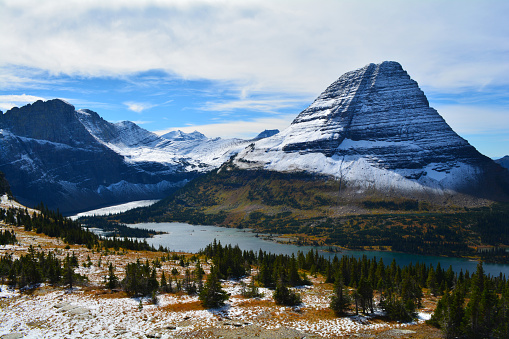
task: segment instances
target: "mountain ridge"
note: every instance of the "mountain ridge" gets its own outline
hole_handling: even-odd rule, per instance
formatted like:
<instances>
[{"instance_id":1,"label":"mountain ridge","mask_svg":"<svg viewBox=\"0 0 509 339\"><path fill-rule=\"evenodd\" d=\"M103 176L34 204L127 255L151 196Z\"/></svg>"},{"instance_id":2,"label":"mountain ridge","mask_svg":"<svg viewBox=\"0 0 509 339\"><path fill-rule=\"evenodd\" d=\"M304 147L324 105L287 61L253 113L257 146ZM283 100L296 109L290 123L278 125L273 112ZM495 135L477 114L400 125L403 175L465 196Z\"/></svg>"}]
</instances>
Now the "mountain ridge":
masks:
<instances>
[{"instance_id":1,"label":"mountain ridge","mask_svg":"<svg viewBox=\"0 0 509 339\"><path fill-rule=\"evenodd\" d=\"M163 164L146 162L130 163L125 161L124 157L102 143L81 123L78 113L73 106L59 99L44 102L40 101L18 108L13 108L0 116L0 168L5 174L11 185L12 192L21 203L33 207L42 201L51 208L60 210L65 213L134 200L158 197L162 198L194 177L196 173L175 170L175 166L184 166L179 164L169 167ZM103 136L112 135L114 128L104 129L110 123L99 121L103 126Z\"/></svg>"}]
</instances>

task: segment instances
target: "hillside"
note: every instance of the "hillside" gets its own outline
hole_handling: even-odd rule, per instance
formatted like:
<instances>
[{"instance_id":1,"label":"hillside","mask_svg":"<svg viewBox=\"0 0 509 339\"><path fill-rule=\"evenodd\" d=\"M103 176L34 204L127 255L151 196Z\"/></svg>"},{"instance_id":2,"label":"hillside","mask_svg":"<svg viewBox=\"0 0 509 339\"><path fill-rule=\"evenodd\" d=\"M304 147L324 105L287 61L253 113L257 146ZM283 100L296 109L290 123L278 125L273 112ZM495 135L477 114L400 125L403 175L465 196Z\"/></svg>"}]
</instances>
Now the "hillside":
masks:
<instances>
[{"instance_id":1,"label":"hillside","mask_svg":"<svg viewBox=\"0 0 509 339\"><path fill-rule=\"evenodd\" d=\"M4 195L5 194L11 195L13 193L11 193L9 184L5 178L5 176L1 171L0 174L0 196Z\"/></svg>"},{"instance_id":2,"label":"hillside","mask_svg":"<svg viewBox=\"0 0 509 339\"><path fill-rule=\"evenodd\" d=\"M121 214L100 218L106 220L127 223L150 222L185 222L204 225L210 224L240 228L248 228L267 234L282 234L295 244L334 245L350 248L383 249L413 253L459 256L474 256L478 246L509 246L509 205L497 204L487 207L461 207L455 204L456 195L450 197L451 201L444 201L439 204L424 200L383 196L375 191L372 195L360 194L344 185L339 191L339 181L303 173L287 173L241 170L225 165L219 170L196 179L170 197L148 207L135 209ZM82 222L87 224L87 218L82 218ZM495 261L499 259L492 258L487 260ZM507 260L502 256L500 260Z\"/></svg>"}]
</instances>

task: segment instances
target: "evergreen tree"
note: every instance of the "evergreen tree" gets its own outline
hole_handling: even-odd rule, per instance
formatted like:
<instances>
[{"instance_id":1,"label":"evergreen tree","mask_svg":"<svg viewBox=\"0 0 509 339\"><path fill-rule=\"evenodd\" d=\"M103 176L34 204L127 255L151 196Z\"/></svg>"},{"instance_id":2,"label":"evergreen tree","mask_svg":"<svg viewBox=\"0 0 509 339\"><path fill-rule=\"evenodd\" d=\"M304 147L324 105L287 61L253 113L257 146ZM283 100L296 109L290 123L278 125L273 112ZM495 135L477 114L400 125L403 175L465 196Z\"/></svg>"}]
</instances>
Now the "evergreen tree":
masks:
<instances>
[{"instance_id":1,"label":"evergreen tree","mask_svg":"<svg viewBox=\"0 0 509 339\"><path fill-rule=\"evenodd\" d=\"M160 287L163 292L168 292L168 285L164 271L163 270L161 277Z\"/></svg>"},{"instance_id":2,"label":"evergreen tree","mask_svg":"<svg viewBox=\"0 0 509 339\"><path fill-rule=\"evenodd\" d=\"M433 267L430 267L428 275L426 282L426 284L430 292L433 296L437 296L438 294L438 289L436 277Z\"/></svg>"},{"instance_id":3,"label":"evergreen tree","mask_svg":"<svg viewBox=\"0 0 509 339\"><path fill-rule=\"evenodd\" d=\"M68 253L67 255L64 264L64 283L68 285L69 289L73 290L72 289L75 282L74 267L72 263L72 259L70 257Z\"/></svg>"},{"instance_id":4,"label":"evergreen tree","mask_svg":"<svg viewBox=\"0 0 509 339\"><path fill-rule=\"evenodd\" d=\"M118 285L118 279L115 274L114 272L115 270L112 263L109 264L108 273L108 278L106 286L107 288L112 289L116 288Z\"/></svg>"},{"instance_id":5,"label":"evergreen tree","mask_svg":"<svg viewBox=\"0 0 509 339\"><path fill-rule=\"evenodd\" d=\"M201 292L200 291L199 299L202 303L205 308L214 308L222 306L229 297L227 293L222 289L219 278L219 272L217 266L212 266L211 271L207 278L207 280Z\"/></svg>"},{"instance_id":6,"label":"evergreen tree","mask_svg":"<svg viewBox=\"0 0 509 339\"><path fill-rule=\"evenodd\" d=\"M277 285L273 295L274 300L277 305L293 306L300 304L302 301L300 295L289 289L286 285L283 280L280 280Z\"/></svg>"},{"instance_id":7,"label":"evergreen tree","mask_svg":"<svg viewBox=\"0 0 509 339\"><path fill-rule=\"evenodd\" d=\"M465 331L463 319L465 314L464 307L464 294L460 288L456 288L450 294L448 290L437 304L435 311L428 323L441 329L446 339L462 337Z\"/></svg>"},{"instance_id":8,"label":"evergreen tree","mask_svg":"<svg viewBox=\"0 0 509 339\"><path fill-rule=\"evenodd\" d=\"M330 308L334 311L337 316L341 316L345 314L351 303L351 299L343 283L342 277L338 274L336 277L334 285L334 294L331 299Z\"/></svg>"}]
</instances>

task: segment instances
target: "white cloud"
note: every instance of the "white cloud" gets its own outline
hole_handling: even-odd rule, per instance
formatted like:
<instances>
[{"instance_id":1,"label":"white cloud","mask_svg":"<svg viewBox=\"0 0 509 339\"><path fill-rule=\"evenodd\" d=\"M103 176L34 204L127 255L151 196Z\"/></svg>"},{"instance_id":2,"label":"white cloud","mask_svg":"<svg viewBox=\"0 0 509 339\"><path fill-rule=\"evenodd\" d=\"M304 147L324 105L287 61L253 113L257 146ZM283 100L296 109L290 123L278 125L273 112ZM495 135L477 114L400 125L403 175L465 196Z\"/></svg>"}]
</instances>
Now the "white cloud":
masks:
<instances>
[{"instance_id":1,"label":"white cloud","mask_svg":"<svg viewBox=\"0 0 509 339\"><path fill-rule=\"evenodd\" d=\"M194 125L182 127L177 127L165 130L158 131L154 132L159 135L162 135L174 130L180 130L187 133L198 131L211 138L217 137L226 138L234 138L249 139L254 137L266 129L277 129L282 130L289 126L295 117L294 113L289 115L283 115L276 118L261 118L250 121L226 121L221 123L201 125Z\"/></svg>"},{"instance_id":2,"label":"white cloud","mask_svg":"<svg viewBox=\"0 0 509 339\"><path fill-rule=\"evenodd\" d=\"M343 73L371 62L390 60L400 61L413 77L421 83L444 90L455 90L459 87L481 87L490 84L509 84L509 27L506 23L509 2L493 0L488 3L480 1L405 1L401 0L373 1L226 1L102 1L34 1L4 1L0 13L0 49L9 53L0 53L0 66L16 65L46 70L53 74L108 75L115 76L152 69L159 69L184 78L235 81L265 91L316 94Z\"/></svg>"},{"instance_id":3,"label":"white cloud","mask_svg":"<svg viewBox=\"0 0 509 339\"><path fill-rule=\"evenodd\" d=\"M442 116L455 132L461 135L476 134L482 134L486 133L490 134L501 133L509 133L509 110L503 108L484 106L460 105L441 105L436 107L435 107Z\"/></svg>"},{"instance_id":4,"label":"white cloud","mask_svg":"<svg viewBox=\"0 0 509 339\"><path fill-rule=\"evenodd\" d=\"M236 100L217 102L207 102L201 109L208 111L231 112L240 109L270 113L275 113L281 109L294 107L298 104L303 102L310 103L310 100L282 99L239 99L241 100Z\"/></svg>"},{"instance_id":5,"label":"white cloud","mask_svg":"<svg viewBox=\"0 0 509 339\"><path fill-rule=\"evenodd\" d=\"M125 102L124 105L126 105L128 109L137 113L140 113L146 110L156 106L156 105L151 104L147 103L127 102Z\"/></svg>"},{"instance_id":6,"label":"white cloud","mask_svg":"<svg viewBox=\"0 0 509 339\"><path fill-rule=\"evenodd\" d=\"M21 95L0 95L0 109L4 110L8 110L14 107L20 107L30 103L37 102L35 101L42 100L44 101L47 100L41 97L23 94Z\"/></svg>"}]
</instances>

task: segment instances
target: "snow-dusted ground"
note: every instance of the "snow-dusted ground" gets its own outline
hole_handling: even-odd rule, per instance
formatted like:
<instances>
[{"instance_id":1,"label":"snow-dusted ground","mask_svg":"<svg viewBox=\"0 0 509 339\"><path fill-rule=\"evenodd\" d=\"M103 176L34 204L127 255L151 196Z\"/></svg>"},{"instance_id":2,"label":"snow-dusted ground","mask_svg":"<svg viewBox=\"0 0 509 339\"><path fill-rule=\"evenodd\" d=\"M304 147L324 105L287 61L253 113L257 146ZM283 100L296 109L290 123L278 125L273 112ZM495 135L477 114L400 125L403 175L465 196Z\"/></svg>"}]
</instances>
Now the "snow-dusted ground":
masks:
<instances>
[{"instance_id":1,"label":"snow-dusted ground","mask_svg":"<svg viewBox=\"0 0 509 339\"><path fill-rule=\"evenodd\" d=\"M21 292L0 284L0 337L9 334L11 338L144 338L149 336L161 338L183 337L188 338L216 337L233 338L248 336L271 337L271 333L278 330L278 337L313 336L332 338L345 335L404 327L415 323L387 323L376 317L380 311L373 317L360 315L340 318L333 317L329 307L332 286L323 283L321 278L311 278L313 285L294 288L302 295L303 304L297 307L286 307L274 305L271 289L259 288L264 297L256 299L248 299L241 296L242 287L240 282L228 280L221 283L230 297L223 308L203 310L197 296L181 294L162 294L157 296L159 302L155 306L146 298L141 300L141 308L139 298L130 298L121 293L112 293L101 288L108 271L109 262L113 264L118 278L123 279L127 263L146 259L153 260L157 255L153 253L133 252L99 252L79 246L72 246L69 250L60 240L31 232L26 232L20 227L14 227L19 244L2 246L1 254L12 253L15 258L26 252L30 245L47 250L54 249L61 260L68 254L74 253L80 264L75 272L88 277L89 286L76 288L71 293L60 287L42 286L32 291ZM177 268L179 280L183 278L186 268L179 265L179 260L165 260L157 270L158 277L164 272L169 276L172 269ZM430 318L430 313L420 313L418 323ZM205 273L209 273L210 262L201 261ZM246 277L243 282L248 286L252 277ZM196 265L192 264L187 269L194 271ZM84 266L90 256L90 267ZM252 276L258 273L253 269Z\"/></svg>"},{"instance_id":2,"label":"snow-dusted ground","mask_svg":"<svg viewBox=\"0 0 509 339\"><path fill-rule=\"evenodd\" d=\"M226 291L232 295L224 307L210 310L197 310L185 305L198 304L198 298L194 296L167 294L158 296L158 305L150 304L148 299L141 299L142 307L139 298L106 298L78 290L69 293L63 290L50 290L46 293L27 295L9 289L5 286L1 287L0 298L4 300L0 317L0 336L9 333L20 333L25 338L138 338L157 333L162 338L170 338L176 335L187 335L201 330L214 328L218 329L255 326L268 330L283 328L288 328L323 337L335 337L362 331L404 327L413 323L387 323L362 315L339 318L321 319L301 317L297 320L290 318L289 314L310 309L322 310L328 307L329 296L315 291L313 287L306 287L302 306L295 308L272 305L271 290L260 289L265 295L261 300L267 304L249 306L249 300L239 296L240 286L237 282L227 281L222 283ZM430 318L430 314L420 313L418 323ZM182 310L174 310L177 303Z\"/></svg>"},{"instance_id":3,"label":"snow-dusted ground","mask_svg":"<svg viewBox=\"0 0 509 339\"><path fill-rule=\"evenodd\" d=\"M22 205L15 201L10 199L8 196L9 195L3 194L5 195L0 196L0 207L5 209L8 208L24 208L26 207Z\"/></svg>"},{"instance_id":4,"label":"snow-dusted ground","mask_svg":"<svg viewBox=\"0 0 509 339\"><path fill-rule=\"evenodd\" d=\"M75 215L70 217L71 219L75 220L80 217L85 216L96 216L113 214L120 213L136 208L149 206L155 203L160 200L142 200L138 201L134 201L122 204L107 207L79 213Z\"/></svg>"}]
</instances>

